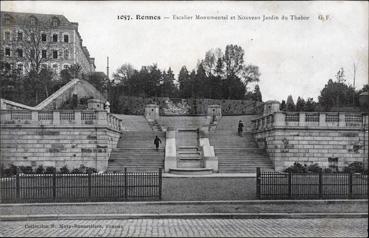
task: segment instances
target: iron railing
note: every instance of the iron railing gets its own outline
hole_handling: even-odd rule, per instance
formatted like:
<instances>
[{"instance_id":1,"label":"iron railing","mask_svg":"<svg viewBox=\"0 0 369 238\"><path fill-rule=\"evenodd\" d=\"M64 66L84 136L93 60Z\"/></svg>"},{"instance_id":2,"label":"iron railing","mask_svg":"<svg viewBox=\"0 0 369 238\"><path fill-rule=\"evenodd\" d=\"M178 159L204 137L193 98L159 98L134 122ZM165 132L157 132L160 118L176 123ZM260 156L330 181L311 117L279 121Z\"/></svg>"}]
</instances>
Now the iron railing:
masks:
<instances>
[{"instance_id":1,"label":"iron railing","mask_svg":"<svg viewBox=\"0 0 369 238\"><path fill-rule=\"evenodd\" d=\"M367 198L368 190L368 175L364 174L350 173L291 173L267 172L261 172L259 167L257 168L256 189L256 194L258 199L356 199Z\"/></svg>"},{"instance_id":2,"label":"iron railing","mask_svg":"<svg viewBox=\"0 0 369 238\"><path fill-rule=\"evenodd\" d=\"M162 192L162 169L154 172L128 172L126 168L123 173L103 174L18 174L12 177L1 178L0 183L0 203L15 203L20 202L24 203L31 202L72 202L95 201L130 201L153 200L161 200Z\"/></svg>"}]
</instances>

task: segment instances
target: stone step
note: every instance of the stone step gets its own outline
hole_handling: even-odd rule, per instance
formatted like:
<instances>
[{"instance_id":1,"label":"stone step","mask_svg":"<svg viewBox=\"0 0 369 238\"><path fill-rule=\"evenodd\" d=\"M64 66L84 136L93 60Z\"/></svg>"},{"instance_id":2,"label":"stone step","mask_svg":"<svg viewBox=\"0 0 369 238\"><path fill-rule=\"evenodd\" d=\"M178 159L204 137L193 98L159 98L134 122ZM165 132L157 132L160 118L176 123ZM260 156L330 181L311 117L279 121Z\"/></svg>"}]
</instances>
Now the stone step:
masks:
<instances>
[{"instance_id":1,"label":"stone step","mask_svg":"<svg viewBox=\"0 0 369 238\"><path fill-rule=\"evenodd\" d=\"M180 168L201 168L202 166L202 161L200 160L178 160L177 163L177 167Z\"/></svg>"},{"instance_id":2,"label":"stone step","mask_svg":"<svg viewBox=\"0 0 369 238\"><path fill-rule=\"evenodd\" d=\"M214 171L212 169L204 168L177 168L175 169L170 169L170 171L169 172L173 174L184 175L203 175L210 174Z\"/></svg>"}]
</instances>

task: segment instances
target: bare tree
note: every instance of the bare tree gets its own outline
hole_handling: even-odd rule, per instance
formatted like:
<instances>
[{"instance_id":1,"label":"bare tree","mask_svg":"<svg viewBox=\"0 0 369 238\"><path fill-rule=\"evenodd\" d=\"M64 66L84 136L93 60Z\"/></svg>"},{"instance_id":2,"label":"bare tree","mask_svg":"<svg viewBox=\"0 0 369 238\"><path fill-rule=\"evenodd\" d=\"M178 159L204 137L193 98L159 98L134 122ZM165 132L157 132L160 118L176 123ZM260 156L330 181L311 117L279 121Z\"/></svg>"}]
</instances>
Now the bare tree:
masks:
<instances>
[{"instance_id":1,"label":"bare tree","mask_svg":"<svg viewBox=\"0 0 369 238\"><path fill-rule=\"evenodd\" d=\"M51 53L49 52L50 46L50 40L44 39L49 31L51 29L38 24L25 23L21 29L24 35L23 38L25 38L21 42L24 52L24 57L30 64L25 66L26 70L29 72L33 70L40 74L41 68L42 70L41 64L48 62L51 58ZM45 54L43 56L43 49Z\"/></svg>"}]
</instances>

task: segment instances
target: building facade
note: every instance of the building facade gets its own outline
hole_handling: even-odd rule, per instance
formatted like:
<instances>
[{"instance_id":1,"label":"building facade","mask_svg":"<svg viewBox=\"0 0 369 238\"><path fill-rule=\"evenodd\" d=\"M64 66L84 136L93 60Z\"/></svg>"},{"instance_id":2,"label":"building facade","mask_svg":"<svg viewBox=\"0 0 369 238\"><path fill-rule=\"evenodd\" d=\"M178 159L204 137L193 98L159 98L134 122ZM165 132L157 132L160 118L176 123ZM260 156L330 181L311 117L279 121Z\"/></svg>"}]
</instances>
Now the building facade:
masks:
<instances>
[{"instance_id":1,"label":"building facade","mask_svg":"<svg viewBox=\"0 0 369 238\"><path fill-rule=\"evenodd\" d=\"M95 71L95 67L94 58L91 58L87 48L82 44L83 42L78 30L78 23L70 22L64 15L41 14L10 12L1 12L1 39L0 60L5 63L5 67L17 69L24 73L33 68L41 69L47 67L58 73L63 69L74 64L79 64L81 67L81 72L87 74Z\"/></svg>"}]
</instances>

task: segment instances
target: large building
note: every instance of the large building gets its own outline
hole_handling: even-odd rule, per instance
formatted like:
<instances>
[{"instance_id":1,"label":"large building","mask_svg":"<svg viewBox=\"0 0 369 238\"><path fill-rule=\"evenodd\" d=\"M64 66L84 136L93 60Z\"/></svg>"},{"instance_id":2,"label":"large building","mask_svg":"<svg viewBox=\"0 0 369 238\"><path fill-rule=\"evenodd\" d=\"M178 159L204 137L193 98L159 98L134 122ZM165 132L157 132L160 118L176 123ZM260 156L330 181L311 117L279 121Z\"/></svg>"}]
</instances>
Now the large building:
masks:
<instances>
[{"instance_id":1,"label":"large building","mask_svg":"<svg viewBox=\"0 0 369 238\"><path fill-rule=\"evenodd\" d=\"M33 67L41 68L48 67L57 72L74 64L80 64L82 73L88 74L95 71L94 58L91 58L87 49L82 43L82 39L78 31L78 23L71 22L64 15L61 15L25 13L11 12L1 12L1 39L0 60L5 63L5 67L18 69L24 73Z\"/></svg>"}]
</instances>

